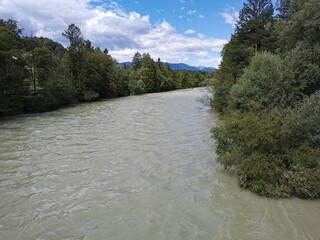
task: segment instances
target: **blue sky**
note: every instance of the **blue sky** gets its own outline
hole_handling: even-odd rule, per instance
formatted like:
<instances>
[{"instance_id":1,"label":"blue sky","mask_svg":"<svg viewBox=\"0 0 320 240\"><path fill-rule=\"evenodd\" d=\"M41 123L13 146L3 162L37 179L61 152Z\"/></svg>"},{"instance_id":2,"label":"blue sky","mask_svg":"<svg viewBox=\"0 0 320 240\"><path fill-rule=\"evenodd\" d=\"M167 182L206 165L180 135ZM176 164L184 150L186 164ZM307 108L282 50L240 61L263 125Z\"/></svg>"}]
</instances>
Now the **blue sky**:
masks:
<instances>
[{"instance_id":1,"label":"blue sky","mask_svg":"<svg viewBox=\"0 0 320 240\"><path fill-rule=\"evenodd\" d=\"M182 33L189 29L193 29L197 32L210 36L221 38L229 38L231 33L233 32L233 27L229 24L225 24L225 18L221 15L224 13L232 14L233 12L237 12L243 7L243 1L239 0L224 0L220 1L216 0L143 0L130 1L126 0L119 1L119 2L127 12L135 11L143 15L149 15L152 23L156 23L158 21L165 20L172 24L177 30L177 31Z\"/></svg>"},{"instance_id":2,"label":"blue sky","mask_svg":"<svg viewBox=\"0 0 320 240\"><path fill-rule=\"evenodd\" d=\"M218 67L221 59L220 52L224 44L230 39L237 16L243 5L243 0L226 0L222 1L212 0L111 0L0 0L0 16L5 19L12 18L18 20L21 26L25 29L24 34L48 37L67 46L67 41L61 34L71 22L80 27L84 36L92 41L93 45L102 48L107 48L112 56L119 62L131 60L134 53L138 51L142 53L148 52L155 60L159 57L164 61L177 63L182 62L190 65Z\"/></svg>"}]
</instances>

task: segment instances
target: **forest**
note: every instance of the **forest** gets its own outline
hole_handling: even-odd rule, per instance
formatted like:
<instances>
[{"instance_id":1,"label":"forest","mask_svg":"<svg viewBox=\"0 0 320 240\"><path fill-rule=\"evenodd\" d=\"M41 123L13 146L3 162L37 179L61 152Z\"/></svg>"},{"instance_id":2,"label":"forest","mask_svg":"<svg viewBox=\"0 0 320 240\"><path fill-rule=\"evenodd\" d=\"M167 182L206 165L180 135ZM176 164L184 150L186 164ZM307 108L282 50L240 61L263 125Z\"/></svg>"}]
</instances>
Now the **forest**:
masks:
<instances>
[{"instance_id":1,"label":"forest","mask_svg":"<svg viewBox=\"0 0 320 240\"><path fill-rule=\"evenodd\" d=\"M117 61L109 54L107 49L102 50L98 47L93 47L90 40L84 38L79 27L71 23L66 30L61 33L70 42L67 48L56 42L47 38L31 36L23 36L23 30L18 26L18 22L12 19L6 20L0 18L0 117L5 116L26 113L50 111L69 104L87 101L92 101L102 98L110 98L172 90L202 86L206 84L208 78L211 78L211 73L194 72L183 70L175 71L170 68L169 64L162 62L159 57L155 62L148 53L141 54L137 51L132 58L133 66L119 67Z\"/></svg>"},{"instance_id":2,"label":"forest","mask_svg":"<svg viewBox=\"0 0 320 240\"><path fill-rule=\"evenodd\" d=\"M237 174L239 185L256 193L263 196L278 198L287 197L296 197L308 199L315 199L320 197L320 49L320 0L281 0L274 6L271 0L247 0L239 14L239 18L230 40L224 47L222 53L223 58L214 83L214 98L212 102L213 107L221 113L222 124L212 129L219 161L228 169Z\"/></svg>"}]
</instances>

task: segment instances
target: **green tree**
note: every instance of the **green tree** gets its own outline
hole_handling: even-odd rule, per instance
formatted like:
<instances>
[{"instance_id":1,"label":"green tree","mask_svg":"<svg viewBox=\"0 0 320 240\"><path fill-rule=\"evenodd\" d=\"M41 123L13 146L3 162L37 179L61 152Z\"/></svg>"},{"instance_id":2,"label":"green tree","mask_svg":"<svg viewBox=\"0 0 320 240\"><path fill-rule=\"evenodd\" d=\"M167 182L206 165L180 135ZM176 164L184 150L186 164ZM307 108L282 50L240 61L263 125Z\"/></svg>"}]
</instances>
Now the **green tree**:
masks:
<instances>
[{"instance_id":1,"label":"green tree","mask_svg":"<svg viewBox=\"0 0 320 240\"><path fill-rule=\"evenodd\" d=\"M286 72L293 75L295 85L301 98L305 95L309 95L320 89L320 44L311 45L305 42L301 42L296 45L296 47L287 53L285 57L285 61L287 66Z\"/></svg>"},{"instance_id":2,"label":"green tree","mask_svg":"<svg viewBox=\"0 0 320 240\"><path fill-rule=\"evenodd\" d=\"M278 18L281 20L285 20L287 22L292 18L293 12L291 6L293 0L278 0L277 3L277 11L279 12L278 14Z\"/></svg>"},{"instance_id":3,"label":"green tree","mask_svg":"<svg viewBox=\"0 0 320 240\"><path fill-rule=\"evenodd\" d=\"M252 47L248 47L240 43L237 36L232 36L231 40L224 47L221 54L222 56L222 61L216 75L216 80L214 83L214 96L213 105L218 111L223 112L226 110L228 104L229 92L232 86L236 81L242 74L245 67L249 65L249 61L251 57L254 53Z\"/></svg>"},{"instance_id":4,"label":"green tree","mask_svg":"<svg viewBox=\"0 0 320 240\"><path fill-rule=\"evenodd\" d=\"M47 49L38 47L33 50L33 51L35 62L34 66L36 67L36 77L38 81L38 83L41 88L45 88L47 87L50 76L52 73L52 68L54 67L53 56L51 52Z\"/></svg>"},{"instance_id":5,"label":"green tree","mask_svg":"<svg viewBox=\"0 0 320 240\"><path fill-rule=\"evenodd\" d=\"M147 53L145 54L143 54L142 63L142 70L143 68L142 75L143 75L142 78L145 84L147 92L152 93L150 92L155 92L159 91L160 86L160 82L156 74L156 67L154 62L150 55Z\"/></svg>"},{"instance_id":6,"label":"green tree","mask_svg":"<svg viewBox=\"0 0 320 240\"><path fill-rule=\"evenodd\" d=\"M25 67L26 66L26 62L23 56L23 45L20 36L23 30L19 28L16 21L10 19L6 21L1 19L0 22L0 116L4 115L13 114L21 111L22 105L22 97L25 93L26 88L25 87L24 81L30 73Z\"/></svg>"},{"instance_id":7,"label":"green tree","mask_svg":"<svg viewBox=\"0 0 320 240\"><path fill-rule=\"evenodd\" d=\"M120 96L125 96L129 95L129 85L130 73L130 69L128 68L123 67L123 69L119 68L121 67L117 67L116 66L115 71L117 82L117 95Z\"/></svg>"},{"instance_id":8,"label":"green tree","mask_svg":"<svg viewBox=\"0 0 320 240\"><path fill-rule=\"evenodd\" d=\"M274 9L271 0L248 0L244 5L242 9L239 14L239 19L236 25L236 34L240 41L248 47L251 45L257 50L255 51L264 50L269 50L273 49L272 44L273 44L272 33L273 29L272 27L273 19L273 15Z\"/></svg>"},{"instance_id":9,"label":"green tree","mask_svg":"<svg viewBox=\"0 0 320 240\"><path fill-rule=\"evenodd\" d=\"M290 20L290 24L285 26L281 25L278 27L279 35L279 52L285 59L288 67L288 71L293 73L297 84L300 85L301 95L309 95L320 89L320 60L319 56L320 52L320 35L319 30L320 20L320 3L316 0L296 0L290 5L291 10L294 14Z\"/></svg>"},{"instance_id":10,"label":"green tree","mask_svg":"<svg viewBox=\"0 0 320 240\"><path fill-rule=\"evenodd\" d=\"M100 97L117 97L117 85L115 77L116 76L115 69L115 64L113 60L109 54L102 52L99 48L93 49L90 46L83 51L82 69L80 71L79 78L79 82L82 82L81 89L81 93L84 101L90 101Z\"/></svg>"},{"instance_id":11,"label":"green tree","mask_svg":"<svg viewBox=\"0 0 320 240\"><path fill-rule=\"evenodd\" d=\"M292 14L291 18L290 18L280 22L277 27L277 31L279 32L279 40L278 38L279 46L279 52L285 55L289 51L296 47L299 42L304 42L309 44L313 46L319 42L320 32L319 34L320 14L320 5L319 1L315 0L294 0L290 5L290 10L289 10Z\"/></svg>"},{"instance_id":12,"label":"green tree","mask_svg":"<svg viewBox=\"0 0 320 240\"><path fill-rule=\"evenodd\" d=\"M258 54L252 58L252 61L248 68L245 69L244 74L240 77L238 82L232 86L230 91L229 104L229 109L237 109L243 112L246 111L259 111L276 107L284 108L291 105L299 99L298 93L299 89L295 87L293 78L290 74L286 75L285 72L286 68L282 60L277 56L266 52Z\"/></svg>"},{"instance_id":13,"label":"green tree","mask_svg":"<svg viewBox=\"0 0 320 240\"><path fill-rule=\"evenodd\" d=\"M85 42L83 36L79 27L72 23L68 27L68 29L64 32L61 34L69 40L69 44L68 48L67 55L68 62L70 74L73 81L73 85L74 85L78 92L79 98L82 99L83 97L83 93L81 89L83 88L83 84L80 80L80 70L82 69L83 57L83 50Z\"/></svg>"},{"instance_id":14,"label":"green tree","mask_svg":"<svg viewBox=\"0 0 320 240\"><path fill-rule=\"evenodd\" d=\"M132 61L133 65L133 69L135 70L139 69L142 65L142 60L143 62L142 57L142 55L138 52L136 52L133 57Z\"/></svg>"},{"instance_id":15,"label":"green tree","mask_svg":"<svg viewBox=\"0 0 320 240\"><path fill-rule=\"evenodd\" d=\"M146 85L145 85L144 81L140 78L141 74L133 72L132 71L129 78L129 82L128 84L129 90L131 95L138 95L142 94L147 93ZM140 70L139 70L137 71L142 71Z\"/></svg>"},{"instance_id":16,"label":"green tree","mask_svg":"<svg viewBox=\"0 0 320 240\"><path fill-rule=\"evenodd\" d=\"M61 34L69 40L69 45L70 43L69 49L81 50L81 49L85 43L83 36L79 27L73 23L69 25L67 30L66 30Z\"/></svg>"},{"instance_id":17,"label":"green tree","mask_svg":"<svg viewBox=\"0 0 320 240\"><path fill-rule=\"evenodd\" d=\"M259 51L269 51L274 52L277 46L276 33L274 25L273 12L273 6L271 0L247 0L239 14L239 19L236 25L236 29L234 35L232 35L231 40L224 47L222 51L222 61L217 74L217 78L214 84L214 91L215 97L212 105L219 111L224 112L228 104L229 92L232 86L243 73L243 69L249 65L252 56L254 56Z\"/></svg>"},{"instance_id":18,"label":"green tree","mask_svg":"<svg viewBox=\"0 0 320 240\"><path fill-rule=\"evenodd\" d=\"M166 64L162 66L163 65L158 63L160 62L158 60L157 77L157 78L160 82L160 91L168 91L177 89L177 83L175 80L175 73L171 68L169 64Z\"/></svg>"}]
</instances>

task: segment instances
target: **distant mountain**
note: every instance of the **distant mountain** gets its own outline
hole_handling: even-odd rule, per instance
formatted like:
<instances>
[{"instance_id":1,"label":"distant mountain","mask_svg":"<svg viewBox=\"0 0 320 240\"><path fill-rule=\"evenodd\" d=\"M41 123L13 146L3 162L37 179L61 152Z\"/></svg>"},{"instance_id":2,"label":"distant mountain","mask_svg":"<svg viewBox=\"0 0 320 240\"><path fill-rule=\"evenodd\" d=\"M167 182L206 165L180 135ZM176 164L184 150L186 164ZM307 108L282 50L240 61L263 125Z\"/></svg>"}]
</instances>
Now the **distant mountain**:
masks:
<instances>
[{"instance_id":1,"label":"distant mountain","mask_svg":"<svg viewBox=\"0 0 320 240\"><path fill-rule=\"evenodd\" d=\"M120 68L124 67L125 64L127 67L132 67L133 65L133 63L131 62L120 62L122 63L118 63L118 66L122 67Z\"/></svg>"},{"instance_id":2,"label":"distant mountain","mask_svg":"<svg viewBox=\"0 0 320 240\"><path fill-rule=\"evenodd\" d=\"M180 70L197 71L210 72L214 72L218 69L212 67L196 66L192 66L182 63L169 63L172 69L175 70Z\"/></svg>"},{"instance_id":3,"label":"distant mountain","mask_svg":"<svg viewBox=\"0 0 320 240\"><path fill-rule=\"evenodd\" d=\"M210 72L214 72L218 69L212 67L196 66L192 66L182 63L169 63L170 67L174 70L182 70L195 71ZM122 67L125 65L129 67L130 67L134 64L131 62L121 62L123 63L118 63L119 66Z\"/></svg>"}]
</instances>

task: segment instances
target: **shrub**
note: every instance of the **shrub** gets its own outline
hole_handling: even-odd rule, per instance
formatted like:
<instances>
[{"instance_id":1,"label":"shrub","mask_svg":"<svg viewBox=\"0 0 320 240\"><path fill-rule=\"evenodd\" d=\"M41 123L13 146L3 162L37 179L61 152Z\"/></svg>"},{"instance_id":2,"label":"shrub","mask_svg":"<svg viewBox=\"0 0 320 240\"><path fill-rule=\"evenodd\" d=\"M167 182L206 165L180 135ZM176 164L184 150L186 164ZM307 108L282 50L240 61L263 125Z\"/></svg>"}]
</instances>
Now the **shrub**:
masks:
<instances>
[{"instance_id":1,"label":"shrub","mask_svg":"<svg viewBox=\"0 0 320 240\"><path fill-rule=\"evenodd\" d=\"M251 64L247 67L237 83L233 85L230 91L229 104L229 110L238 109L241 111L259 111L276 107L285 107L292 104L292 99L296 98L293 90L294 86L292 84L292 76L285 74L285 66L282 60L277 56L266 52L258 54L252 58Z\"/></svg>"}]
</instances>

